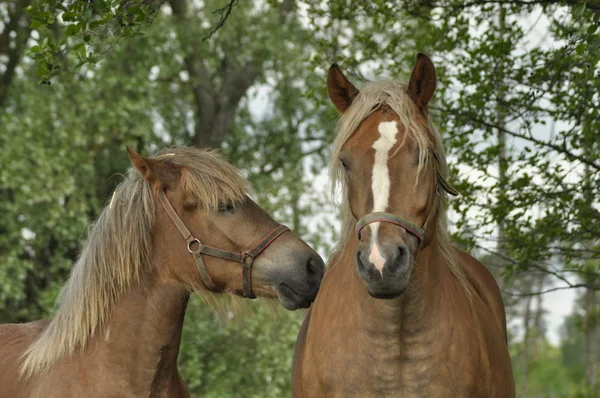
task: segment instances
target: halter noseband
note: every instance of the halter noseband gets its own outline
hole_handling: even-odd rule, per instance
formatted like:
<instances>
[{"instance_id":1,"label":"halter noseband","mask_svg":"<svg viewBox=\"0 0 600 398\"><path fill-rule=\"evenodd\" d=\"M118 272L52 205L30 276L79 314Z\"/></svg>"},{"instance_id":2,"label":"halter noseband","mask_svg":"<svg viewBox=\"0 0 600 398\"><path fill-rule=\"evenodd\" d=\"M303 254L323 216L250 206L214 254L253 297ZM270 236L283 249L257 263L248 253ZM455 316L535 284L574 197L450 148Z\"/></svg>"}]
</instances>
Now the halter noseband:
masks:
<instances>
[{"instance_id":1,"label":"halter noseband","mask_svg":"<svg viewBox=\"0 0 600 398\"><path fill-rule=\"evenodd\" d=\"M458 196L458 191L451 186L439 172L439 157L436 151L432 151L435 160L434 165L434 171L436 175L435 197L433 206L422 227L418 226L406 219L387 212L377 212L369 213L364 216L356 223L355 230L360 240L361 236L361 231L369 224L377 222L385 222L403 227L409 233L416 237L418 241L419 249L423 243L427 226L439 208L440 195L439 190L440 185L449 195Z\"/></svg>"},{"instance_id":2,"label":"halter noseband","mask_svg":"<svg viewBox=\"0 0 600 398\"><path fill-rule=\"evenodd\" d=\"M240 263L242 265L243 287L243 295L247 298L256 298L252 290L252 267L255 259L272 243L281 235L290 229L282 224L272 230L255 245L251 250L243 252L234 252L213 247L202 244L199 239L195 238L178 215L169 201L164 191L162 189L158 194L159 201L186 241L188 251L193 255L201 277L204 283L209 290L215 292L219 291L210 276L202 257L202 254L231 261Z\"/></svg>"}]
</instances>

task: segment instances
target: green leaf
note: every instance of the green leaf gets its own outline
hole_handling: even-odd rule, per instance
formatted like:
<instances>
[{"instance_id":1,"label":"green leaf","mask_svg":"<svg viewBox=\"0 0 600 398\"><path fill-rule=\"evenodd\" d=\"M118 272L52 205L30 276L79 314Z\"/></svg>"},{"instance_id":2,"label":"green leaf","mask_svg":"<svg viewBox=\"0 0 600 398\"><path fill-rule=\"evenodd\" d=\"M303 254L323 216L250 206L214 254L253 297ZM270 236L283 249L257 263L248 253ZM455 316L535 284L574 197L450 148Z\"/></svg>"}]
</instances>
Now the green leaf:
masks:
<instances>
[{"instance_id":1,"label":"green leaf","mask_svg":"<svg viewBox=\"0 0 600 398\"><path fill-rule=\"evenodd\" d=\"M32 29L36 29L42 26L44 26L44 23L37 19L33 19L30 24L29 27Z\"/></svg>"},{"instance_id":2,"label":"green leaf","mask_svg":"<svg viewBox=\"0 0 600 398\"><path fill-rule=\"evenodd\" d=\"M67 22L74 21L78 16L79 15L75 13L70 11L67 11L63 13L62 16L63 21Z\"/></svg>"},{"instance_id":3,"label":"green leaf","mask_svg":"<svg viewBox=\"0 0 600 398\"><path fill-rule=\"evenodd\" d=\"M74 36L80 32L80 25L78 24L71 24L67 26L65 33L68 37Z\"/></svg>"}]
</instances>

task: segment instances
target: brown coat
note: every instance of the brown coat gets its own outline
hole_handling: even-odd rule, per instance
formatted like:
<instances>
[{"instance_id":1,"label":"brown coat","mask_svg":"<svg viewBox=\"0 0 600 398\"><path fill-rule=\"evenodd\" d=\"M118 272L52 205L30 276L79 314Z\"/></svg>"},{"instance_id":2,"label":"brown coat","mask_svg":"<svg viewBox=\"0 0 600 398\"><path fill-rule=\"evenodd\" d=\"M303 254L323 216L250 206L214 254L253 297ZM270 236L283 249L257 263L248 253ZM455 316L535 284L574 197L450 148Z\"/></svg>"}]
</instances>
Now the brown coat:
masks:
<instances>
[{"instance_id":1,"label":"brown coat","mask_svg":"<svg viewBox=\"0 0 600 398\"><path fill-rule=\"evenodd\" d=\"M468 279L471 301L467 296L465 290L432 249L424 249L417 260L417 268L428 260L427 269L420 269L413 279L413 287L399 298L390 300L376 299L369 296L355 270L355 240L336 263L332 264L324 278L317 299L309 311L299 334L293 365L293 397L490 397L507 398L515 396L511 362L508 350L504 307L497 284L487 269L467 253L459 251L461 263Z\"/></svg>"}]
</instances>

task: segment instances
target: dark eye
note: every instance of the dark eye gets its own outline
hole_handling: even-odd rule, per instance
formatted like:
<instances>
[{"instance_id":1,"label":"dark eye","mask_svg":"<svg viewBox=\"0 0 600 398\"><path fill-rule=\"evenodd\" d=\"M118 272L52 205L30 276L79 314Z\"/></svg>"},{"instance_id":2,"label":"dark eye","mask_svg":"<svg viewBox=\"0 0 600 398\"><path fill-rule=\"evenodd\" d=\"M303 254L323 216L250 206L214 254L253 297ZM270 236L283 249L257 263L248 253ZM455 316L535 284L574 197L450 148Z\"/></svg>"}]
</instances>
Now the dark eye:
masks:
<instances>
[{"instance_id":1,"label":"dark eye","mask_svg":"<svg viewBox=\"0 0 600 398\"><path fill-rule=\"evenodd\" d=\"M235 209L235 208L232 202L219 202L218 205L218 212L221 213L225 214L226 213L233 213Z\"/></svg>"},{"instance_id":2,"label":"dark eye","mask_svg":"<svg viewBox=\"0 0 600 398\"><path fill-rule=\"evenodd\" d=\"M342 159L340 159L340 161L345 171L350 171L350 170L346 162Z\"/></svg>"}]
</instances>

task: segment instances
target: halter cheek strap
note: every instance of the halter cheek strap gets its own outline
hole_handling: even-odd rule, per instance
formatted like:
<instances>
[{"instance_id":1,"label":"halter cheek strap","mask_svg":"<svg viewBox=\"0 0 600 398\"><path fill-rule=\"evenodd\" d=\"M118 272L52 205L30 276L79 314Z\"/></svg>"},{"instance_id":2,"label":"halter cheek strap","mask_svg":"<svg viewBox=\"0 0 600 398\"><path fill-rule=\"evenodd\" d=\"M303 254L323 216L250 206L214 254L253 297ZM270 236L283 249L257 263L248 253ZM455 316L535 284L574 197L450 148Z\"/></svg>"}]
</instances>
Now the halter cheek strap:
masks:
<instances>
[{"instance_id":1,"label":"halter cheek strap","mask_svg":"<svg viewBox=\"0 0 600 398\"><path fill-rule=\"evenodd\" d=\"M236 252L225 250L202 244L197 238L195 238L178 215L169 201L164 191L160 190L158 194L159 201L175 225L186 241L188 251L193 255L200 275L207 289L214 292L220 291L212 280L203 259L202 254L231 261L242 264L243 294L245 298L256 298L252 290L252 267L255 259L272 243L285 232L290 229L282 224L272 230L255 245L251 250L243 252Z\"/></svg>"}]
</instances>

